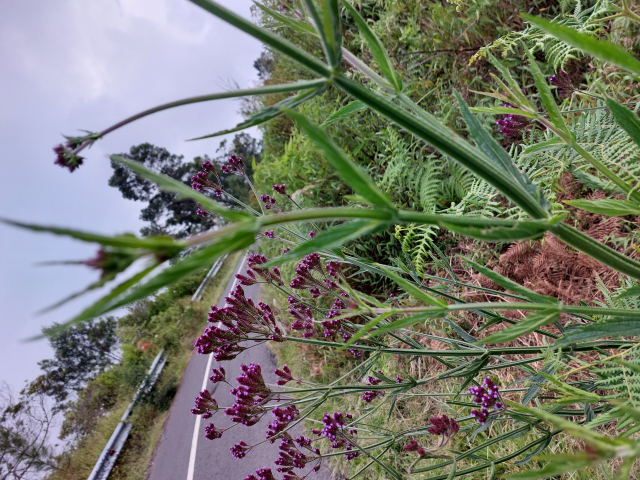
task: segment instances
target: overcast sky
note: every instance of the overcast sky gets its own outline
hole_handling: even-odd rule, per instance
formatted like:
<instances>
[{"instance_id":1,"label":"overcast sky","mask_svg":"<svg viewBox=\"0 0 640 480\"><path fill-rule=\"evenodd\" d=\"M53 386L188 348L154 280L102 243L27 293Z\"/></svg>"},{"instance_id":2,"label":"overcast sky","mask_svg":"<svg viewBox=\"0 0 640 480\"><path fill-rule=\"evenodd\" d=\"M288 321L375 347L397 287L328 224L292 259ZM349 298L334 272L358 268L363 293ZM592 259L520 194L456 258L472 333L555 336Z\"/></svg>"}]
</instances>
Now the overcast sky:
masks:
<instances>
[{"instance_id":1,"label":"overcast sky","mask_svg":"<svg viewBox=\"0 0 640 480\"><path fill-rule=\"evenodd\" d=\"M127 152L131 146L148 141L190 159L198 155L215 153L221 139L187 142L183 140L233 126L241 120L238 101L229 100L184 107L150 116L112 134L84 152L85 164L73 174L53 164L52 147L63 140L60 134L75 135L81 130L98 131L138 111L178 98L225 90L235 81L243 88L255 85L258 79L253 64L263 48L259 43L185 0L25 0L18 2L0 1L0 155L2 170L0 177L0 217L111 234L140 231L140 204L125 200L107 184L111 171L108 154ZM84 259L93 257L98 247L51 235L19 230L0 224L0 379L17 388L38 375L38 361L52 356L46 341L23 342L51 323L66 321L97 297L89 296L41 317L34 313L97 280L98 272L76 266L37 267L34 263L55 260ZM222 4L250 19L251 0L218 0Z\"/></svg>"}]
</instances>

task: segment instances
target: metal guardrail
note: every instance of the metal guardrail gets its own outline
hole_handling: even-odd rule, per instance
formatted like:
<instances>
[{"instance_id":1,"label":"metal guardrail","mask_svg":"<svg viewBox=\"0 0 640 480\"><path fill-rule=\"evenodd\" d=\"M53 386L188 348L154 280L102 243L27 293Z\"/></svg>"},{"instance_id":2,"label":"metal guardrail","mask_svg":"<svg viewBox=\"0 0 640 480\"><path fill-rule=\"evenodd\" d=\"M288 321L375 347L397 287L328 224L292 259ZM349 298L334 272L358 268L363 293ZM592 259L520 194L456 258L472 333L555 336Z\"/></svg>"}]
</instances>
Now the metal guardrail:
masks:
<instances>
[{"instance_id":1,"label":"metal guardrail","mask_svg":"<svg viewBox=\"0 0 640 480\"><path fill-rule=\"evenodd\" d=\"M192 297L191 301L200 301L207 285L211 278L212 278L217 274L226 258L227 258L228 254L226 254L216 260L216 261Z\"/></svg>"},{"instance_id":2,"label":"metal guardrail","mask_svg":"<svg viewBox=\"0 0 640 480\"><path fill-rule=\"evenodd\" d=\"M87 480L106 480L114 466L133 426L132 423L126 422L137 402L149 392L155 384L167 360L162 349L155 358L145 378L136 392L133 399L125 411L121 419L102 452L93 470Z\"/></svg>"}]
</instances>

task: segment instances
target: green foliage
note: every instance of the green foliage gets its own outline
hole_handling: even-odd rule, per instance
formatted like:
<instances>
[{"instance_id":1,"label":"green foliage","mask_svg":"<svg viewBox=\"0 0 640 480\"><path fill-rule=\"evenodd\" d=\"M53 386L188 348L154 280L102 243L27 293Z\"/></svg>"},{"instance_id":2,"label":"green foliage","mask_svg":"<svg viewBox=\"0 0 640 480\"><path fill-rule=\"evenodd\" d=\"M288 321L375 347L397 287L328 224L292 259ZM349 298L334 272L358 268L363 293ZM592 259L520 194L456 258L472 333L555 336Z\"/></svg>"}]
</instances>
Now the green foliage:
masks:
<instances>
[{"instance_id":1,"label":"green foliage","mask_svg":"<svg viewBox=\"0 0 640 480\"><path fill-rule=\"evenodd\" d=\"M49 343L54 352L54 358L42 360L38 363L43 373L25 387L25 391L30 395L36 394L50 396L55 402L54 411L64 410L67 406L66 401L70 395L82 389L100 372L106 369L119 359L116 350L118 340L116 333L117 320L111 316L106 318L82 323L57 332L58 323L43 329L43 333L55 332L47 336Z\"/></svg>"},{"instance_id":2,"label":"green foliage","mask_svg":"<svg viewBox=\"0 0 640 480\"><path fill-rule=\"evenodd\" d=\"M553 66L556 71L562 69L570 59L579 58L582 54L579 48L564 42L547 33L536 25L530 25L522 31L512 32L496 40L479 50L472 58L471 62L484 58L490 51L499 51L503 57L518 51L523 43L531 48L534 52L539 51L545 54L546 60ZM615 11L613 7L614 3L610 0L598 0L591 6L580 0L575 3L574 11L566 11L554 18L553 22L589 36L597 37L604 31L604 25L600 20Z\"/></svg>"},{"instance_id":3,"label":"green foliage","mask_svg":"<svg viewBox=\"0 0 640 480\"><path fill-rule=\"evenodd\" d=\"M308 383L288 390L304 416L312 420L329 398L362 394L363 404L348 403L357 413L342 434L360 458L349 467L348 477L364 473L372 478L425 474L425 478L448 480L490 470L490 476L509 472L524 478L541 478L614 460L622 462L621 475L629 477L640 443L629 435L640 429L635 375L640 369L635 357L636 340L619 339L635 332L640 319L634 282L640 279L640 263L629 253L634 238L591 238L580 225L557 201L560 175L571 172L588 187L625 193L628 201L638 202L633 138L637 132L635 115L616 104L608 105L619 124L604 125L601 105L574 110L558 104L544 74L557 62L565 62L574 46L606 63L634 71L638 60L617 45L544 19L523 17L560 40L547 47L546 65L526 49L527 65L516 59L508 66L487 55L500 76L492 76L498 88L479 99L472 86L491 87L479 67L458 68L460 52L479 48L475 44L512 26L509 7L490 0L476 2L462 13L461 4L368 1L350 5L341 17L336 0L294 2L284 6L288 19L261 8L274 31L257 26L210 0L192 0L195 4L267 44L275 56L268 82L288 82L296 69L278 70L294 63L319 75L327 97L314 96L295 111L285 107L302 98L277 96L264 99L282 109L259 108L253 113L274 120L265 127L265 158L254 175L262 192L275 183L287 183L289 192L260 212L231 210L136 162L113 158L163 189L198 200L206 210L232 222L216 231L188 239L189 245L202 247L145 282L125 283L74 320L79 321L143 298L198 270L223 254L248 247L265 227L277 231L272 240L294 247L271 263L284 264L314 250L321 255L296 269L301 276L292 288L278 278L267 281L303 306L306 330L325 328L323 337L298 334L293 326L250 323L226 331L225 342L288 340L342 367L339 378L328 385ZM538 256L527 259L530 279L538 268L550 270L549 279L562 286L602 268L609 283L624 282L623 291L602 293L608 303L595 306L596 298L562 301L508 278L502 256L493 268L467 261L482 278L452 257L455 249L466 248L474 256L496 258L506 244L523 240L541 240L527 245ZM151 318L148 307L129 320L139 338L142 332L170 346L180 307L159 302ZM435 396L457 424L409 414L409 423L389 425L403 414L400 404ZM432 426L449 424L439 446L423 450L411 464L402 452L408 438L437 434ZM484 114L518 114L524 119L505 118L510 138L523 129L531 130L523 144L493 137ZM129 344L124 353L122 380L129 385L147 358ZM429 367L393 380L372 365L390 359L398 367L431 362ZM394 255L400 243L383 244L381 229L393 226L410 256ZM422 78L417 62L408 67L401 57L436 53ZM586 425L615 420L626 430L622 435L590 430ZM367 277L375 275L405 292L389 298ZM329 260L346 264L331 282L322 268ZM556 90L592 100L600 97L569 85ZM572 437L588 444L588 454L569 452ZM538 456L554 442L566 444L557 456ZM515 258L528 248L525 242L513 244L505 254ZM476 395L480 377L493 395L470 401ZM317 207L296 198L316 188ZM552 461L539 472L523 465L533 460ZM454 237L449 249L437 247L445 230ZM311 300L293 290L307 281ZM620 15L637 22L625 1ZM350 349L358 359L355 366L343 357ZM457 235L471 238L463 245L453 246ZM467 411L479 403L494 411ZM455 47L433 49L438 40ZM344 308L327 308L335 297ZM492 98L511 107L491 107ZM509 387L518 382L530 382L524 389ZM354 99L366 108L348 109ZM379 380L361 381L369 371ZM430 270L423 269L428 257L434 260ZM582 272L567 264L583 262ZM333 120L324 129L318 125L329 117ZM484 331L503 322L507 328ZM599 386L611 395L595 393ZM576 187L571 196L585 193ZM339 334L330 330L339 322ZM554 291L550 281L542 287ZM510 345L484 346L496 342Z\"/></svg>"}]
</instances>

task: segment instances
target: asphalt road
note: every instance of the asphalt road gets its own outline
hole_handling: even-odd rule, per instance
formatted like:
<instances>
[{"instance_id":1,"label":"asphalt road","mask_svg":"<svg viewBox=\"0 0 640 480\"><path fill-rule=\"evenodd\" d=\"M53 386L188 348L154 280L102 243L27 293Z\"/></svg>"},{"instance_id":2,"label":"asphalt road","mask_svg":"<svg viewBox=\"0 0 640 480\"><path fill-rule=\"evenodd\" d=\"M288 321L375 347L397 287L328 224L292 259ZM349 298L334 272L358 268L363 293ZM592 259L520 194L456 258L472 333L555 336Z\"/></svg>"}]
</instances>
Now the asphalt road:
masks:
<instances>
[{"instance_id":1,"label":"asphalt road","mask_svg":"<svg viewBox=\"0 0 640 480\"><path fill-rule=\"evenodd\" d=\"M163 433L154 453L147 475L147 480L241 480L258 469L266 467L271 468L276 478L282 478L273 462L278 456L278 442L272 445L266 442L253 449L241 460L234 458L229 449L241 440L252 446L264 441L268 424L274 419L268 414L257 424L251 427L238 425L223 434L222 438L210 441L204 436L206 426L213 420L217 428L225 428L233 424L221 410L210 419L198 422L200 418L191 414L195 398L202 389L204 381L210 374L210 369L220 365L224 366L230 383L241 374L240 365L254 363L260 364L265 382L275 384L276 378L273 372L276 367L276 359L265 344L245 350L233 360L218 364L208 355L200 355L194 352L187 367L163 428ZM207 380L206 386L221 406L231 406L235 399L229 392L229 386L223 383L213 384ZM246 295L257 303L259 285L244 287ZM330 480L329 476L322 467L319 472L309 476L307 480ZM235 274L226 287L224 297L234 287ZM236 269L236 273L246 269L246 256ZM217 306L222 307L225 302L223 297ZM293 435L301 434L301 430L294 430ZM305 472L296 471L301 476ZM210 362L212 368L206 369Z\"/></svg>"}]
</instances>

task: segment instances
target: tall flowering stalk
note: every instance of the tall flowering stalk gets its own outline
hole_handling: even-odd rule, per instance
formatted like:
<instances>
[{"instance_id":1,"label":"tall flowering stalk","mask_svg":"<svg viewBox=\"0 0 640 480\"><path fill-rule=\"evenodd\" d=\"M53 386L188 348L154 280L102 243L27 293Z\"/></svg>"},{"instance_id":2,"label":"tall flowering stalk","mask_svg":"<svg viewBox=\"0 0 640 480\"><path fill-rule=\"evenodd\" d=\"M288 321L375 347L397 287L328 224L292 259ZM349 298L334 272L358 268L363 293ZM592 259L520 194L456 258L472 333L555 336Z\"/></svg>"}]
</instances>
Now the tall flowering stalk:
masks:
<instances>
[{"instance_id":1,"label":"tall flowering stalk","mask_svg":"<svg viewBox=\"0 0 640 480\"><path fill-rule=\"evenodd\" d=\"M624 300L637 295L640 263L566 223L566 211L555 214L541 187L514 165L509 154L485 130L461 96L453 92L472 143L443 124L409 98L393 62L359 11L348 0L337 0L282 2L280 14L262 6L264 13L297 30L316 36L325 56L322 60L209 0L191 2L262 41L320 78L289 84L189 98L146 110L98 133L68 138L54 149L58 166L74 171L84 162L80 153L105 135L139 118L176 106L224 98L279 93L295 94L257 114L249 123L256 124L286 114L309 136L364 208L341 207L301 209L281 183L261 195L249 181L260 211L239 202L243 210L224 208L207 194L225 195L213 164L207 163L192 179L192 188L117 156L111 158L165 189L199 202L201 215L219 215L228 225L183 241L122 235L114 237L15 223L22 227L46 231L100 244L103 250L86 264L103 272L98 287L128 267L132 260L147 257L150 264L72 320L76 322L96 317L147 296L224 255L250 246L259 234L274 242L286 243L279 258L254 257L222 310L212 306L207 327L194 344L197 351L225 362L242 352L262 342L298 342L333 353L354 369L328 385L297 381L289 367L276 370L278 385L267 385L258 364L245 365L231 390L235 403L221 406L207 389L199 393L192 412L209 420L223 412L235 424L257 428L261 419L269 418L264 441L281 442L275 470L287 480L302 478L295 472L311 464L316 470L325 457L340 456L395 479L434 471L438 480L480 474L519 457L526 463L564 432L581 440L585 451L565 456L534 476L554 475L613 459L620 461L622 478L629 477L640 446L631 435L638 427L635 397L613 406L592 379L580 376L599 362L619 362L627 379L636 373L635 353L640 312ZM569 305L531 290L469 259L469 265L500 288L485 288L464 283L454 275L439 277L415 271L397 258L385 265L361 258L341 247L350 242L398 224L434 226L481 241L508 243L552 237L627 277L632 285L607 306ZM496 189L518 209L518 219L484 218L402 210L316 125L293 108L330 86L342 92L463 166ZM550 137L536 149L567 149L576 153L590 170L589 175L623 193L623 197L583 202L581 208L602 215L629 216L640 212L640 191L634 177L604 163L577 141L531 51L524 50L537 95L530 99L503 64L489 56L500 75L499 89L488 94L504 106L474 110L504 116L498 123L505 135L514 136L533 123ZM634 56L603 39L595 40L562 24L523 16L546 33L632 74L640 74L640 64ZM391 415L404 400L439 399L440 416L417 417L402 431L371 427L369 420L387 404ZM387 301L352 289L342 264L393 280L407 295ZM348 14L369 48L380 74L341 46L341 14ZM242 285L267 284L288 296L288 315L246 297ZM609 97L600 96L624 134L640 145L638 115ZM432 358L442 365L414 378L406 372L374 370L374 364L390 358L412 361ZM312 417L328 399L351 394L359 402L350 415L334 411ZM523 373L515 380L527 386L500 389L487 374L504 369ZM631 428L615 439L584 426L615 420ZM468 331L454 321L461 312L485 327L502 324L507 326L485 337L481 327ZM220 171L248 179L242 159L233 154ZM560 97L576 92L563 71L550 79ZM317 424L310 437L291 438L290 429L307 418ZM528 436L524 447L503 454L488 450L497 444ZM165 262L194 247L202 247L149 280L147 276ZM391 450L414 460L407 468L392 465L384 456ZM256 446L240 441L230 449L236 458L246 458ZM278 264L298 260L294 278L283 279ZM246 480L275 480L272 468L262 468ZM226 433L212 422L206 428L206 437L214 441ZM224 367L216 367L210 376L215 383L228 383ZM284 195L297 209L288 212L278 201ZM474 301L467 291L497 299L493 301ZM524 312L517 321L502 312ZM622 15L634 19L625 0ZM335 225L330 231L317 227L327 221ZM343 59L353 67L353 72L342 71ZM534 399L546 408L526 406ZM386 361L385 370L393 370L396 363ZM304 234L298 224L312 223ZM456 389L434 388L443 382ZM584 351L593 357L578 358Z\"/></svg>"}]
</instances>

